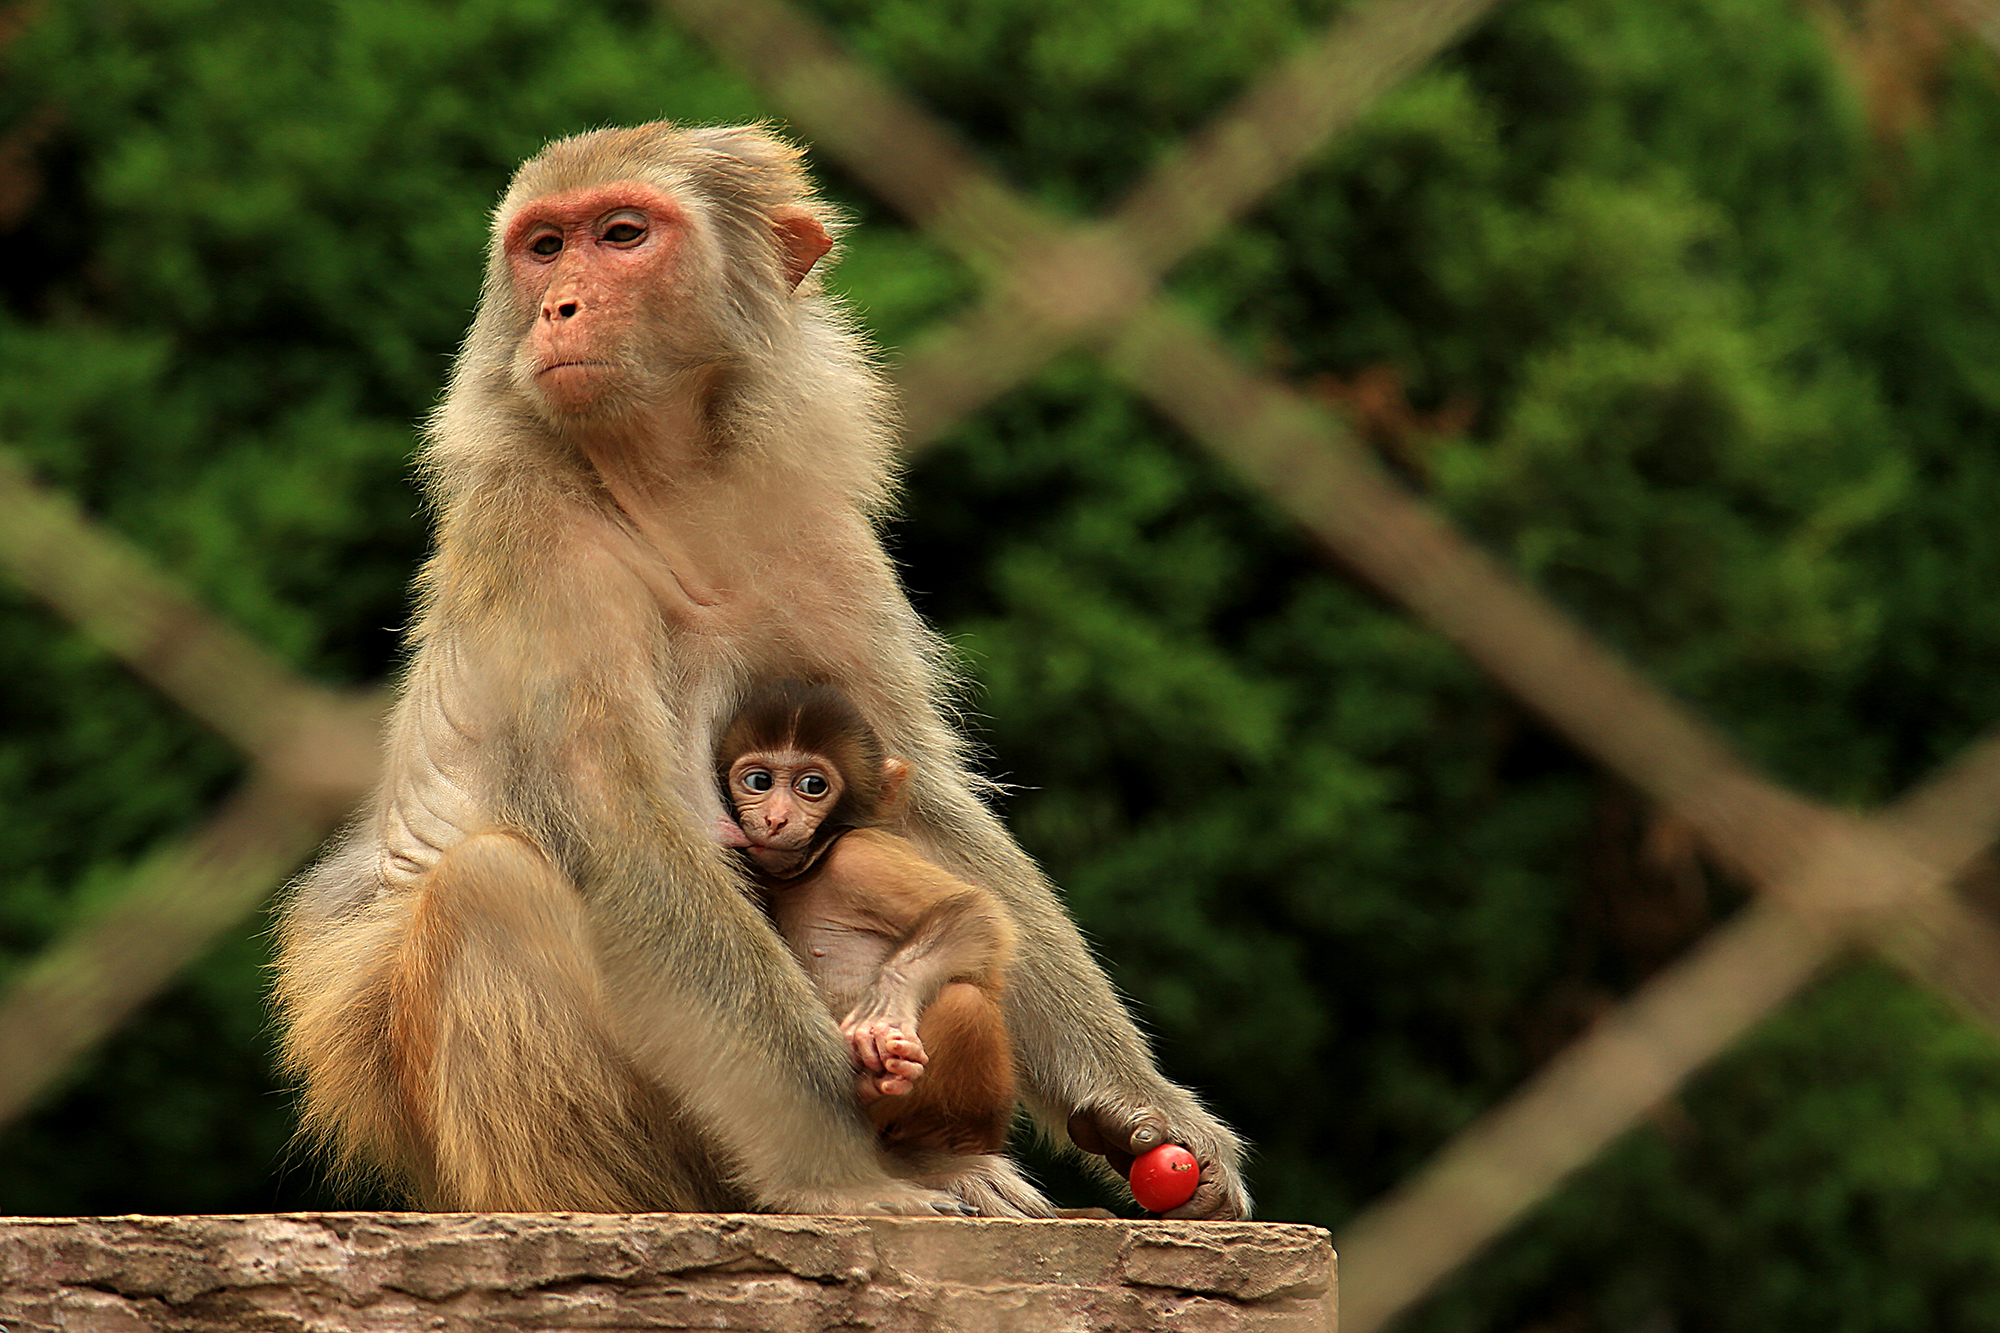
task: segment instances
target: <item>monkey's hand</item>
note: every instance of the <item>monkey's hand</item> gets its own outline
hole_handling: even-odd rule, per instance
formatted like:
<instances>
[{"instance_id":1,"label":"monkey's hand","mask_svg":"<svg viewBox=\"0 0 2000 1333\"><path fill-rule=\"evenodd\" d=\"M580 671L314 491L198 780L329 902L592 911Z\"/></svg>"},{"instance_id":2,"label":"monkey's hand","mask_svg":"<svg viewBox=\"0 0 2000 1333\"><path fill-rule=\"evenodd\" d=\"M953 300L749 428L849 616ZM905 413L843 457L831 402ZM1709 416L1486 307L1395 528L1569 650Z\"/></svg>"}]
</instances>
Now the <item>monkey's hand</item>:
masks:
<instances>
[{"instance_id":1,"label":"monkey's hand","mask_svg":"<svg viewBox=\"0 0 2000 1333\"><path fill-rule=\"evenodd\" d=\"M1121 1178L1128 1177L1136 1156L1164 1143L1177 1143L1195 1153L1202 1179L1191 1199L1161 1216L1179 1220L1223 1220L1249 1217L1251 1206L1238 1166L1242 1150L1241 1142L1223 1125L1191 1102L1184 1114L1171 1118L1159 1107L1129 1103L1088 1105L1071 1116L1067 1124L1068 1135L1077 1148L1103 1157Z\"/></svg>"},{"instance_id":2,"label":"monkey's hand","mask_svg":"<svg viewBox=\"0 0 2000 1333\"><path fill-rule=\"evenodd\" d=\"M892 1019L857 1021L851 1018L841 1026L860 1069L859 1092L864 1104L883 1097L906 1095L924 1071L928 1056L912 1025L907 1028Z\"/></svg>"}]
</instances>

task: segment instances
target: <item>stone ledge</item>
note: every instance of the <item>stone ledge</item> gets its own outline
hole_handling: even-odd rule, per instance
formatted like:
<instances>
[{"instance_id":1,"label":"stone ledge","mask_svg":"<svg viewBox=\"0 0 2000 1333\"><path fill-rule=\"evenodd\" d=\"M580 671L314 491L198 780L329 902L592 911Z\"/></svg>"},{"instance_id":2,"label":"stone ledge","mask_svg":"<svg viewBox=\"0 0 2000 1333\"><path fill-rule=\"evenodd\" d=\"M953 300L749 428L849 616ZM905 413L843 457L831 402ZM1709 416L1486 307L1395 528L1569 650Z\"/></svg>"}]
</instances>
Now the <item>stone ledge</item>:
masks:
<instances>
[{"instance_id":1,"label":"stone ledge","mask_svg":"<svg viewBox=\"0 0 2000 1333\"><path fill-rule=\"evenodd\" d=\"M1327 1231L1299 1224L857 1218L776 1215L299 1213L271 1215L89 1218L0 1218L0 1328L7 1333L239 1333L386 1333L394 1331L726 1329L754 1333L815 1333L829 1329L908 1333L1095 1333L1148 1329L1335 1333L1334 1260Z\"/></svg>"}]
</instances>

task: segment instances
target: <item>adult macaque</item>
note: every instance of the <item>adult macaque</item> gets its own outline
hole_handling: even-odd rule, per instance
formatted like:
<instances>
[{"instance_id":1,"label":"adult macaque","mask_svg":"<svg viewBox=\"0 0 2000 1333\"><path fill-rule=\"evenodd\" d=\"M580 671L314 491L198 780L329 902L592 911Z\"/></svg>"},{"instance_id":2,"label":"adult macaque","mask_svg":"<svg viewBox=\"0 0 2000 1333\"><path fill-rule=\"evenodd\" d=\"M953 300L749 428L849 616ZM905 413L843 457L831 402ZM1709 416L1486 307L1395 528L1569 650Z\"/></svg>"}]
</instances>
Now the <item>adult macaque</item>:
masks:
<instances>
[{"instance_id":1,"label":"adult macaque","mask_svg":"<svg viewBox=\"0 0 2000 1333\"><path fill-rule=\"evenodd\" d=\"M960 1211L961 1201L905 1177L857 1108L848 1045L712 833L722 813L709 750L723 711L750 680L791 676L831 680L852 699L883 744L910 764L903 825L923 858L1002 897L1019 933L1006 1001L1024 1100L1050 1130L1116 1155L1178 1140L1200 1156L1204 1189L1177 1216L1243 1216L1237 1140L1184 1090L1166 1081L1045 881L985 806L959 737L941 716L941 650L906 602L876 534L891 484L889 408L868 350L813 275L832 242L795 150L757 128L688 129L658 124L564 139L523 165L497 210L481 304L421 456L439 522L377 796L345 837L297 886L284 913L278 991L287 1064L303 1078L306 1125L355 1160L383 1164L430 1207L488 1210L751 1209L831 1213Z\"/></svg>"},{"instance_id":2,"label":"adult macaque","mask_svg":"<svg viewBox=\"0 0 2000 1333\"><path fill-rule=\"evenodd\" d=\"M846 695L826 683L789 680L761 685L739 709L716 747L716 767L733 820L720 825L726 845L740 846L753 866L769 913L846 1036L857 1067L859 1096L881 1143L925 1183L945 1189L984 1213L1053 1216L1053 1209L1002 1154L1016 1105L1016 1082L1002 999L1015 933L1005 907L992 892L947 874L882 825L893 818L908 767L887 754Z\"/></svg>"}]
</instances>

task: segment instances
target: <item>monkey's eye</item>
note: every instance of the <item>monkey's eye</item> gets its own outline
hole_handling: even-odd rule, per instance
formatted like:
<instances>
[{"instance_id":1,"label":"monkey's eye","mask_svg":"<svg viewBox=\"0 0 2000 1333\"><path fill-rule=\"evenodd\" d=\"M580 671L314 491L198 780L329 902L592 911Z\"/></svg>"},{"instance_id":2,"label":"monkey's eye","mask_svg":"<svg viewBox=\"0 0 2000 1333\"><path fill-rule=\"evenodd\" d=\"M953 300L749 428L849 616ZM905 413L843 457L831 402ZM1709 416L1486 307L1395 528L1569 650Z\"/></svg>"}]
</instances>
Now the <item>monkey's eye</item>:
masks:
<instances>
[{"instance_id":1,"label":"monkey's eye","mask_svg":"<svg viewBox=\"0 0 2000 1333\"><path fill-rule=\"evenodd\" d=\"M534 254L545 257L552 256L560 252L563 247L563 242L560 235L553 233L545 233L529 243L528 249Z\"/></svg>"},{"instance_id":2,"label":"monkey's eye","mask_svg":"<svg viewBox=\"0 0 2000 1333\"><path fill-rule=\"evenodd\" d=\"M831 786L823 775L816 773L808 773L801 776L795 785L797 792L810 799L819 799L828 794Z\"/></svg>"},{"instance_id":3,"label":"monkey's eye","mask_svg":"<svg viewBox=\"0 0 2000 1333\"><path fill-rule=\"evenodd\" d=\"M630 222L621 221L612 224L604 231L602 239L607 242L615 244L631 244L643 238L646 230L640 225Z\"/></svg>"},{"instance_id":4,"label":"monkey's eye","mask_svg":"<svg viewBox=\"0 0 2000 1333\"><path fill-rule=\"evenodd\" d=\"M742 774L741 781L744 787L750 791L761 794L772 790L774 783L773 775L767 770L754 769Z\"/></svg>"}]
</instances>

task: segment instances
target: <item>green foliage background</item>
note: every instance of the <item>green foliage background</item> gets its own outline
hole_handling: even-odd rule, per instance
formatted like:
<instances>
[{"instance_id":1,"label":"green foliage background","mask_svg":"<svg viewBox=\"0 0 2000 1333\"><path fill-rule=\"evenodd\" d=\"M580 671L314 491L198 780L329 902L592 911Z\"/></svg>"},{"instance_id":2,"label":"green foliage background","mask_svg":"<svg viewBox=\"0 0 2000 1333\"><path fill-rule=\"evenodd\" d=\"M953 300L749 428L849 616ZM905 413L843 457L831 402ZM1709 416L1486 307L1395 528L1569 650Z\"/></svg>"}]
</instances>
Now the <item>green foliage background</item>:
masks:
<instances>
[{"instance_id":1,"label":"green foliage background","mask_svg":"<svg viewBox=\"0 0 2000 1333\"><path fill-rule=\"evenodd\" d=\"M1849 9L1766 0L1519 0L1401 89L1173 282L1267 369L1341 403L1412 482L1788 781L1841 804L1884 801L1995 721L2000 666L2000 91L1991 54L1950 36L1933 49L1894 0ZM1438 640L1353 579L1083 357L1066 357L915 464L894 542L920 604L961 648L1012 824L1057 877L1178 1078L1198 1087L1255 1142L1262 1215L1339 1225L1738 902L1652 810L1578 759ZM52 0L15 16L0 84L0 437L300 668L325 681L370 682L393 670L408 578L426 543L406 459L476 295L485 214L512 164L547 138L605 122L753 119L774 110L651 6L619 0ZM1424 1329L2000 1329L2000 1043L1867 967L1823 985L1655 1116L1410 1322ZM848 43L952 121L997 168L1056 209L1098 211L1330 11L1324 0L819 0ZM260 922L217 948L0 1140L0 1210L33 1213L251 1211L341 1203L287 1147L291 1110L269 1067ZM109 893L144 852L189 829L240 774L233 754L16 591L0 589L0 957L12 968ZM970 279L822 162L860 222L836 278L891 349L967 300Z\"/></svg>"}]
</instances>

